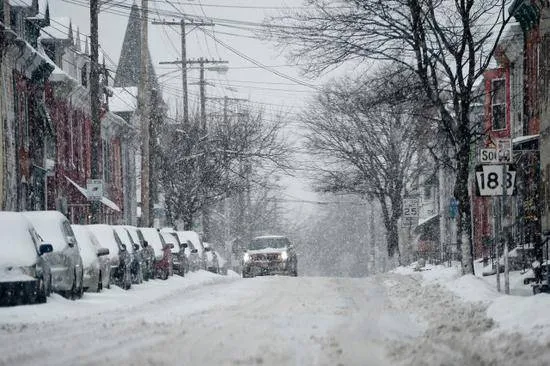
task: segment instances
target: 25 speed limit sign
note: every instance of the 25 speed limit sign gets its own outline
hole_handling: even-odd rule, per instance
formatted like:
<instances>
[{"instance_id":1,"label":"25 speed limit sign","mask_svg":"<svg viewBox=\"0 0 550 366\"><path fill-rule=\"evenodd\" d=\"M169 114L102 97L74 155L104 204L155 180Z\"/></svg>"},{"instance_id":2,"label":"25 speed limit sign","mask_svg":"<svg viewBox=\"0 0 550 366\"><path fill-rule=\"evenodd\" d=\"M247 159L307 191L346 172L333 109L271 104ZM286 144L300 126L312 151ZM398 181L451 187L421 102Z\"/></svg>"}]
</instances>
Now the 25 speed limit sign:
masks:
<instances>
[{"instance_id":1,"label":"25 speed limit sign","mask_svg":"<svg viewBox=\"0 0 550 366\"><path fill-rule=\"evenodd\" d=\"M406 218L414 218L419 216L419 199L417 198L407 198L403 199L403 217Z\"/></svg>"},{"instance_id":2,"label":"25 speed limit sign","mask_svg":"<svg viewBox=\"0 0 550 366\"><path fill-rule=\"evenodd\" d=\"M478 192L478 195L483 196L488 196L513 195L514 193L516 171L509 165L505 168L501 165L482 165L477 167L476 168L476 176ZM506 193L504 193L504 188L506 189ZM504 170L505 172L505 176L503 176Z\"/></svg>"}]
</instances>

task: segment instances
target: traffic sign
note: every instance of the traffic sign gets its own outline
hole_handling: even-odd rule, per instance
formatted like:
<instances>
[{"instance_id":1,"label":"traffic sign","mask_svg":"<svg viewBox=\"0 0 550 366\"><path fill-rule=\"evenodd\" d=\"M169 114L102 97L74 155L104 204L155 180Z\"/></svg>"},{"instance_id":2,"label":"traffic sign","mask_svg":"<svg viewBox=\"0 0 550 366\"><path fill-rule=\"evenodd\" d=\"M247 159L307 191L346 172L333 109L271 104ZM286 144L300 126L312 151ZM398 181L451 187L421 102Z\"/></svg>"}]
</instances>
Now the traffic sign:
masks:
<instances>
[{"instance_id":1,"label":"traffic sign","mask_svg":"<svg viewBox=\"0 0 550 366\"><path fill-rule=\"evenodd\" d=\"M489 148L485 149L481 149L479 159L480 163L498 163L498 154L497 149L494 149Z\"/></svg>"},{"instance_id":2,"label":"traffic sign","mask_svg":"<svg viewBox=\"0 0 550 366\"><path fill-rule=\"evenodd\" d=\"M498 160L499 163L512 163L512 146L511 139L509 138L504 138L500 139L496 139L496 145Z\"/></svg>"},{"instance_id":3,"label":"traffic sign","mask_svg":"<svg viewBox=\"0 0 550 366\"><path fill-rule=\"evenodd\" d=\"M414 217L418 217L419 213L419 199L417 198L406 198L404 199L403 200L403 217L405 218Z\"/></svg>"},{"instance_id":4,"label":"traffic sign","mask_svg":"<svg viewBox=\"0 0 550 366\"><path fill-rule=\"evenodd\" d=\"M103 197L103 180L101 179L88 179L87 182L87 196L88 200L92 201L99 200Z\"/></svg>"},{"instance_id":5,"label":"traffic sign","mask_svg":"<svg viewBox=\"0 0 550 366\"><path fill-rule=\"evenodd\" d=\"M481 196L490 196L513 195L514 192L516 173L515 169L508 165L504 168L503 165L496 165L486 164L477 166L476 169L477 193ZM506 176L503 180L503 173L506 169ZM504 191L504 183L506 186L506 194Z\"/></svg>"}]
</instances>

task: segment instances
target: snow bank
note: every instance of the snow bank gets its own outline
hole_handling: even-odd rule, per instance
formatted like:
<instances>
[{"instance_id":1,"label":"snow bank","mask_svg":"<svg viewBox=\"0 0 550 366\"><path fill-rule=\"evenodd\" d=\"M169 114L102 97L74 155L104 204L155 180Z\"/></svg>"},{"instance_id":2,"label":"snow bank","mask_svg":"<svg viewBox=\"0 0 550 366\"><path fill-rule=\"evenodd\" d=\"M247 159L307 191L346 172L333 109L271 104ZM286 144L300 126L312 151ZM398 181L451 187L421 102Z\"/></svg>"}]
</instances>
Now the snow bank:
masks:
<instances>
[{"instance_id":1,"label":"snow bank","mask_svg":"<svg viewBox=\"0 0 550 366\"><path fill-rule=\"evenodd\" d=\"M550 311L550 294L539 294L535 296L526 297L518 296L502 296L494 300L487 310L488 316L492 318L499 326L493 333L510 332L518 332L530 338L535 341L546 342L550 342Z\"/></svg>"},{"instance_id":2,"label":"snow bank","mask_svg":"<svg viewBox=\"0 0 550 366\"><path fill-rule=\"evenodd\" d=\"M75 319L80 318L85 314L89 316L98 315L107 312L120 309L125 311L133 307L139 307L145 304L157 301L173 294L177 294L195 287L210 284L235 281L235 276L221 276L203 270L190 273L184 277L174 276L165 281L159 280L151 280L139 285L135 285L129 290L123 290L116 286L112 286L111 289L105 289L100 293L85 293L82 299L75 301L69 300L57 294L51 294L46 304L41 304L4 308L0 308L0 329L3 324L23 324Z\"/></svg>"},{"instance_id":3,"label":"snow bank","mask_svg":"<svg viewBox=\"0 0 550 366\"><path fill-rule=\"evenodd\" d=\"M523 285L523 278L530 273L523 274L518 271L510 272L510 279L511 295L505 295L496 291L496 276L480 276L468 275L460 276L460 267L427 266L421 271L414 271L415 265L396 268L393 272L397 274L420 277L422 286L435 285L443 286L464 301L471 304L478 303L486 308L486 315L496 323L496 328L489 333L497 337L503 333L512 333L517 332L543 344L550 342L550 312L546 310L550 308L550 294L539 294L535 296L527 296L530 292L530 287ZM504 289L504 276L501 275L501 285Z\"/></svg>"}]
</instances>

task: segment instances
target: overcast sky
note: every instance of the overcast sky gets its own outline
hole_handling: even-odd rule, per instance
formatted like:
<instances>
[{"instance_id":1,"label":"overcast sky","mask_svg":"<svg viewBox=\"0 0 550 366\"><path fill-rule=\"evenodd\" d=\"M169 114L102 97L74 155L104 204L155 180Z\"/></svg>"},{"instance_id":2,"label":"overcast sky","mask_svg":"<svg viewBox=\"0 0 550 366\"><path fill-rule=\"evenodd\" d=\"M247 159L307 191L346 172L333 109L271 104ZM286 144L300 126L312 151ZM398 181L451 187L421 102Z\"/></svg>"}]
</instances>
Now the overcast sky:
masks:
<instances>
[{"instance_id":1,"label":"overcast sky","mask_svg":"<svg viewBox=\"0 0 550 366\"><path fill-rule=\"evenodd\" d=\"M183 14L211 19L215 26L200 29L187 27L187 59L196 59L200 57L228 61L228 73L222 74L212 71L206 71L206 80L213 85L207 87L206 96L242 98L247 99L257 107L263 108L266 119L273 119L282 112L292 132L297 130L294 116L304 105L315 90L302 84L319 84L319 80L310 80L301 75L299 68L290 64L273 45L258 39L260 24L268 15L275 15L288 8L301 6L301 1L281 0L149 0L150 20L180 20ZM176 107L181 110L182 90L181 73L178 65L159 65L159 62L181 60L180 26L153 25L149 22L149 46L156 72L163 88L163 95L171 108L170 114L174 115ZM129 9L134 0L110 1L103 5L99 18L99 41L109 67L116 69L128 20ZM60 17L70 18L75 32L78 27L84 42L84 35L89 35L89 0L50 0L50 14L53 19ZM303 179L292 179L286 178L282 180L288 187L285 198L289 200L316 200ZM197 109L198 102L198 70L188 70L190 112ZM297 212L309 212L316 206L304 203L290 206ZM219 112L222 106L220 102L208 101L207 113ZM52 26L62 27L60 23L52 22ZM136 5L141 6L141 0Z\"/></svg>"}]
</instances>

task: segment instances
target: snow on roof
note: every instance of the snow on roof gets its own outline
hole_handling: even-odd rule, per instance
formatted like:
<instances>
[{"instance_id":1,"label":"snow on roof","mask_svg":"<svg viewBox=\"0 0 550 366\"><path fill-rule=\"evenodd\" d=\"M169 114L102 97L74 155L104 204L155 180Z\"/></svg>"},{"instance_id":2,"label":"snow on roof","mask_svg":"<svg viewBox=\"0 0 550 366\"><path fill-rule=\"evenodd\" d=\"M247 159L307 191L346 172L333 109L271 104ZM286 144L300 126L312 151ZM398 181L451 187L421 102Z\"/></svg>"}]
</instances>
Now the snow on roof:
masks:
<instances>
[{"instance_id":1,"label":"snow on roof","mask_svg":"<svg viewBox=\"0 0 550 366\"><path fill-rule=\"evenodd\" d=\"M512 143L515 144L519 144L525 142L534 140L539 138L539 134L534 134L536 135L531 135L519 136L512 139Z\"/></svg>"},{"instance_id":2,"label":"snow on roof","mask_svg":"<svg viewBox=\"0 0 550 366\"><path fill-rule=\"evenodd\" d=\"M123 226L119 225L113 225L112 227L118 235L121 240L122 243L126 245L128 252L133 253L133 243L131 238L130 237L128 232Z\"/></svg>"},{"instance_id":3,"label":"snow on roof","mask_svg":"<svg viewBox=\"0 0 550 366\"><path fill-rule=\"evenodd\" d=\"M64 17L55 18L51 18L51 22L53 25L48 26L41 29L40 36L41 39L50 39L67 40L69 37L69 26L71 22L70 18Z\"/></svg>"},{"instance_id":4,"label":"snow on roof","mask_svg":"<svg viewBox=\"0 0 550 366\"><path fill-rule=\"evenodd\" d=\"M133 242L139 244L140 244L140 240L138 235L137 232L137 228L133 226L125 225L122 226L127 229L130 234L131 237Z\"/></svg>"},{"instance_id":5,"label":"snow on roof","mask_svg":"<svg viewBox=\"0 0 550 366\"><path fill-rule=\"evenodd\" d=\"M180 242L186 242L189 240L198 251L201 256L203 251L203 246L201 245L199 235L194 231L177 231L178 238L180 239Z\"/></svg>"},{"instance_id":6,"label":"snow on roof","mask_svg":"<svg viewBox=\"0 0 550 366\"><path fill-rule=\"evenodd\" d=\"M63 223L68 221L66 217L59 211L27 211L22 213L33 225L38 233L45 243L50 243L53 247L54 251L62 251L68 244L68 239L63 229Z\"/></svg>"},{"instance_id":7,"label":"snow on roof","mask_svg":"<svg viewBox=\"0 0 550 366\"><path fill-rule=\"evenodd\" d=\"M110 111L115 112L134 112L137 108L137 97L138 91L137 87L115 87L117 88L112 88L113 92L113 96L109 100L109 107Z\"/></svg>"},{"instance_id":8,"label":"snow on roof","mask_svg":"<svg viewBox=\"0 0 550 366\"><path fill-rule=\"evenodd\" d=\"M97 250L91 239L91 234L89 230L85 226L81 225L71 225L77 241L83 263L84 267L88 267L98 260L97 254Z\"/></svg>"},{"instance_id":9,"label":"snow on roof","mask_svg":"<svg viewBox=\"0 0 550 366\"><path fill-rule=\"evenodd\" d=\"M96 224L92 225L87 225L87 227L96 237L101 246L105 248L109 249L109 258L117 258L119 253L119 246L115 238L114 230L110 225L104 224Z\"/></svg>"},{"instance_id":10,"label":"snow on roof","mask_svg":"<svg viewBox=\"0 0 550 366\"><path fill-rule=\"evenodd\" d=\"M163 254L163 245L158 230L155 228L139 228L148 244L153 248L155 252L155 256L158 258L162 258Z\"/></svg>"},{"instance_id":11,"label":"snow on roof","mask_svg":"<svg viewBox=\"0 0 550 366\"><path fill-rule=\"evenodd\" d=\"M2 234L2 240L0 240L0 246L2 254L0 257L0 268L22 266L30 266L36 263L37 255L37 250L30 231L32 227L30 223L19 212L0 212L0 231ZM0 277L4 277L1 272Z\"/></svg>"},{"instance_id":12,"label":"snow on roof","mask_svg":"<svg viewBox=\"0 0 550 366\"><path fill-rule=\"evenodd\" d=\"M171 244L175 245L174 246L171 250L172 253L179 253L180 249L180 247L177 240L176 239L171 233L165 231L161 231L161 235L162 235L166 243Z\"/></svg>"},{"instance_id":13,"label":"snow on roof","mask_svg":"<svg viewBox=\"0 0 550 366\"><path fill-rule=\"evenodd\" d=\"M32 6L33 0L18 0L15 2L10 2L10 6L13 7L28 7Z\"/></svg>"}]
</instances>

